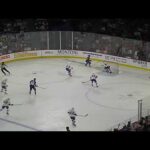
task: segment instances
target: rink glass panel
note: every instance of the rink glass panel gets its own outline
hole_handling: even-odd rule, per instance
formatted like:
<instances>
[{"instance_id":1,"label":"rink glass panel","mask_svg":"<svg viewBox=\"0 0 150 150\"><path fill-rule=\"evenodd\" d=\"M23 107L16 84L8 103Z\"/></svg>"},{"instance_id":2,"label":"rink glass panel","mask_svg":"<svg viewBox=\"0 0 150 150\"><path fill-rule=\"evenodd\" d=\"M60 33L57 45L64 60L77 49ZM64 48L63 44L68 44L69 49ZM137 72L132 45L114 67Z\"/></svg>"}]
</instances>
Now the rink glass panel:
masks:
<instances>
[{"instance_id":1,"label":"rink glass panel","mask_svg":"<svg viewBox=\"0 0 150 150\"><path fill-rule=\"evenodd\" d=\"M55 31L50 31L49 34L49 41L48 39L49 43L49 49L53 50L58 49L60 49L60 33Z\"/></svg>"},{"instance_id":2,"label":"rink glass panel","mask_svg":"<svg viewBox=\"0 0 150 150\"><path fill-rule=\"evenodd\" d=\"M108 54L117 56L130 58L134 59L138 59L137 56L137 52L143 50L145 56L144 60L150 61L150 42L146 42L138 40L122 38L118 37L101 34L83 32L61 31L42 31L40 32L23 32L11 34L8 34L0 35L0 55L2 55L10 53L23 51L30 50L44 50L51 49L49 50L60 49L70 49L87 51L105 53L103 54Z\"/></svg>"},{"instance_id":3,"label":"rink glass panel","mask_svg":"<svg viewBox=\"0 0 150 150\"><path fill-rule=\"evenodd\" d=\"M72 49L72 32L70 32L62 31L61 34L61 49L65 50L66 48L67 50L70 49L68 50Z\"/></svg>"}]
</instances>

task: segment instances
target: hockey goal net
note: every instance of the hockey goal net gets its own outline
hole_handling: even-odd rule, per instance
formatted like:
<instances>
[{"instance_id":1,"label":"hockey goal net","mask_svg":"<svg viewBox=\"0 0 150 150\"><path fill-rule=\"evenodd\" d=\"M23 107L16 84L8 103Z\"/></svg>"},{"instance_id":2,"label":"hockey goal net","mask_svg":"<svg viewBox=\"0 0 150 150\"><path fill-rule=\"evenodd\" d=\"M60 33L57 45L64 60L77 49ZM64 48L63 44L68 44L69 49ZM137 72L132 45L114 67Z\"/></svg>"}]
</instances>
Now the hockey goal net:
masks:
<instances>
[{"instance_id":1,"label":"hockey goal net","mask_svg":"<svg viewBox=\"0 0 150 150\"><path fill-rule=\"evenodd\" d=\"M94 61L93 66L97 69L102 73L107 73L105 68L105 64L108 66L110 66L110 70L112 73L110 74L119 74L119 64L115 62L107 61L100 61L98 62L99 61L95 62Z\"/></svg>"}]
</instances>

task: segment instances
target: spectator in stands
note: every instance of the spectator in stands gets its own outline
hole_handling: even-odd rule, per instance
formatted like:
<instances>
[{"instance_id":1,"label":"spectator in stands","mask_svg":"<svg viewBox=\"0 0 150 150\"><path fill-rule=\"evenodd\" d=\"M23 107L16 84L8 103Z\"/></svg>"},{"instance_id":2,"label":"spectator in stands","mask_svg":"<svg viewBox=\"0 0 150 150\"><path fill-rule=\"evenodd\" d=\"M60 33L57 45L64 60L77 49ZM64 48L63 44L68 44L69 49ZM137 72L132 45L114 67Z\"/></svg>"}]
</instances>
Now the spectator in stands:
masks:
<instances>
[{"instance_id":1,"label":"spectator in stands","mask_svg":"<svg viewBox=\"0 0 150 150\"><path fill-rule=\"evenodd\" d=\"M144 130L149 131L150 131L150 116L146 116L145 121L146 119L146 129Z\"/></svg>"},{"instance_id":2,"label":"spectator in stands","mask_svg":"<svg viewBox=\"0 0 150 150\"><path fill-rule=\"evenodd\" d=\"M119 131L117 128L114 128L114 132Z\"/></svg>"},{"instance_id":3,"label":"spectator in stands","mask_svg":"<svg viewBox=\"0 0 150 150\"><path fill-rule=\"evenodd\" d=\"M138 54L137 56L138 51L135 51L134 54L133 59L139 60L138 59Z\"/></svg>"},{"instance_id":4,"label":"spectator in stands","mask_svg":"<svg viewBox=\"0 0 150 150\"><path fill-rule=\"evenodd\" d=\"M119 130L122 131L128 131L127 128L127 126L125 124L122 129Z\"/></svg>"},{"instance_id":5,"label":"spectator in stands","mask_svg":"<svg viewBox=\"0 0 150 150\"><path fill-rule=\"evenodd\" d=\"M131 121L128 121L127 128L129 130L131 130Z\"/></svg>"},{"instance_id":6,"label":"spectator in stands","mask_svg":"<svg viewBox=\"0 0 150 150\"><path fill-rule=\"evenodd\" d=\"M145 61L146 59L145 55L143 50L140 50L137 52L138 60L142 60Z\"/></svg>"},{"instance_id":7,"label":"spectator in stands","mask_svg":"<svg viewBox=\"0 0 150 150\"><path fill-rule=\"evenodd\" d=\"M70 132L70 130L68 126L66 128L67 133L68 132Z\"/></svg>"},{"instance_id":8,"label":"spectator in stands","mask_svg":"<svg viewBox=\"0 0 150 150\"><path fill-rule=\"evenodd\" d=\"M139 124L142 125L143 125L145 118L143 117L141 117Z\"/></svg>"},{"instance_id":9,"label":"spectator in stands","mask_svg":"<svg viewBox=\"0 0 150 150\"><path fill-rule=\"evenodd\" d=\"M150 52L148 52L147 56L146 61L150 61Z\"/></svg>"}]
</instances>

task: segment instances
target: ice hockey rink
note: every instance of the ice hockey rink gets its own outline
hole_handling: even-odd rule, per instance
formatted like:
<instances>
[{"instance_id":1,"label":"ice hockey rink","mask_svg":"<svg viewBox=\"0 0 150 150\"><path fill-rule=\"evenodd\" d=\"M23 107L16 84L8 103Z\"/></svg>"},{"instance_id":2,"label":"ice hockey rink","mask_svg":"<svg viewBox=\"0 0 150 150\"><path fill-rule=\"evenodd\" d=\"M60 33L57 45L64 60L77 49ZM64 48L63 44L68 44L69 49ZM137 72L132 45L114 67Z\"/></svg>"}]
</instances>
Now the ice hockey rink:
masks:
<instances>
[{"instance_id":1,"label":"ice hockey rink","mask_svg":"<svg viewBox=\"0 0 150 150\"><path fill-rule=\"evenodd\" d=\"M119 74L115 75L110 75L103 73L96 67L84 67L84 60L77 59L47 58L39 59L24 60L8 63L8 69L12 74L9 76L5 76L0 73L0 80L7 78L8 80L8 94L6 95L0 92L0 108L5 97L10 97L12 104L21 104L19 105L10 106L10 114L8 117L4 109L0 114L0 131L66 131L66 126L69 126L71 131L105 131L117 124L124 121L137 116L137 108L138 106L137 101L150 95L149 88L150 90L150 73L144 71L123 67L119 67ZM77 114L81 115L88 114L88 117L76 117L76 127L72 127L72 124L67 112L67 111L73 107L74 107ZM37 88L37 95L34 95L33 90L31 95L29 95L29 83L33 78L37 78L37 84L40 88ZM82 83L83 82L88 81L92 73L96 73L98 75L98 79L97 79L99 87L92 87L90 82ZM72 77L68 77L65 67L68 61L73 68Z\"/></svg>"}]
</instances>

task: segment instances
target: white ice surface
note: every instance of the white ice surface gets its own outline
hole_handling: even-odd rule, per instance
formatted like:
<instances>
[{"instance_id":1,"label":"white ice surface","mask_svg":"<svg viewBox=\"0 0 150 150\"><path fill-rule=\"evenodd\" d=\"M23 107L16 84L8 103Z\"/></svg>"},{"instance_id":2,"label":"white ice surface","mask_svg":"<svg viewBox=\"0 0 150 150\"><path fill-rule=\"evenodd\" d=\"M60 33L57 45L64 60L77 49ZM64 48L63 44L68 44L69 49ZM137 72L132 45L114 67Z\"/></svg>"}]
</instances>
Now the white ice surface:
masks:
<instances>
[{"instance_id":1,"label":"white ice surface","mask_svg":"<svg viewBox=\"0 0 150 150\"><path fill-rule=\"evenodd\" d=\"M61 59L37 59L35 60L29 60L19 61L8 64L8 68L13 75L7 76L8 82L8 93L5 97L4 93L0 93L0 106L2 105L2 101L6 96L11 98L11 102L15 104L23 104L10 107L10 114L8 117L5 111L0 112L0 131L66 131L65 127L69 126L71 131L104 131L116 124L137 115L137 100L149 96L150 83L149 72L140 71L136 71L132 69L124 68L120 68L120 74L112 76L99 73L98 69L86 67L80 63L71 62L73 69L73 76L69 78L64 68L69 60ZM77 113L83 115L88 113L88 117L77 117L76 119L77 127L72 127L70 118L66 112L72 107L74 107ZM37 95L35 96L33 90L31 95L29 95L29 81L35 77L37 80L37 84L41 87L43 87L47 89L37 88ZM83 81L87 81L93 72L98 74L98 80L99 88L91 87L90 82L82 83ZM1 81L4 77L1 72L0 77Z\"/></svg>"}]
</instances>

